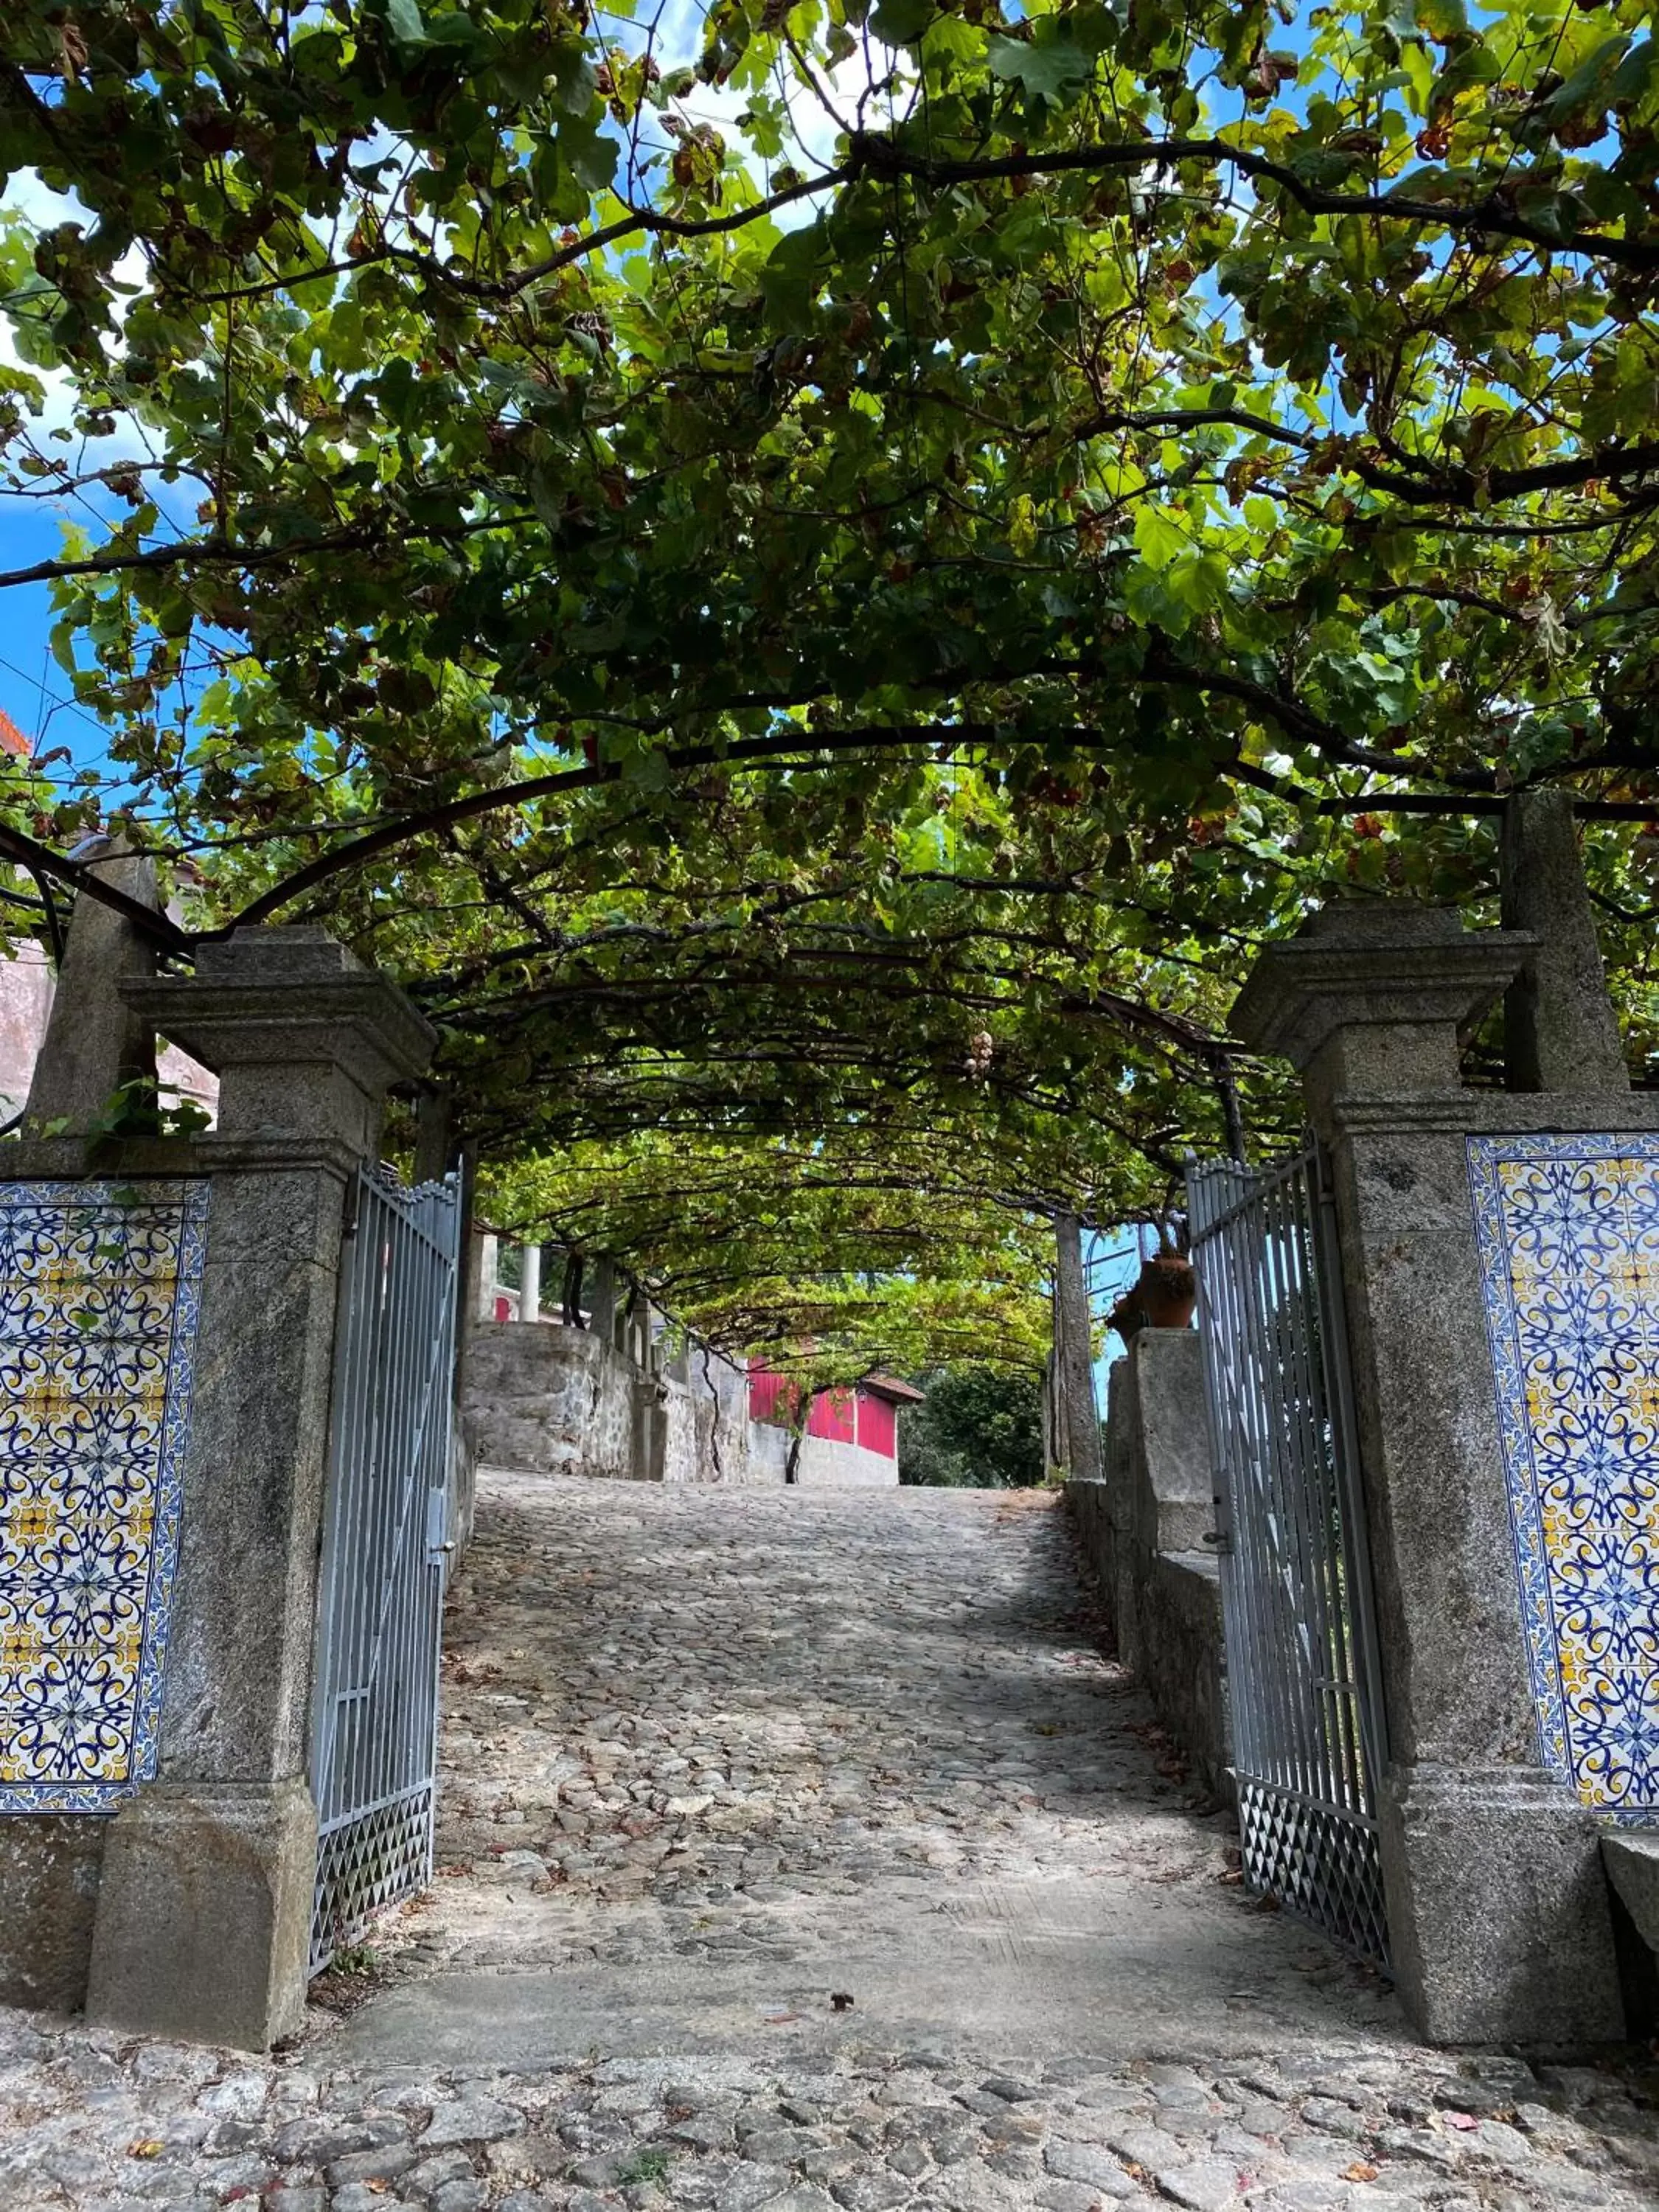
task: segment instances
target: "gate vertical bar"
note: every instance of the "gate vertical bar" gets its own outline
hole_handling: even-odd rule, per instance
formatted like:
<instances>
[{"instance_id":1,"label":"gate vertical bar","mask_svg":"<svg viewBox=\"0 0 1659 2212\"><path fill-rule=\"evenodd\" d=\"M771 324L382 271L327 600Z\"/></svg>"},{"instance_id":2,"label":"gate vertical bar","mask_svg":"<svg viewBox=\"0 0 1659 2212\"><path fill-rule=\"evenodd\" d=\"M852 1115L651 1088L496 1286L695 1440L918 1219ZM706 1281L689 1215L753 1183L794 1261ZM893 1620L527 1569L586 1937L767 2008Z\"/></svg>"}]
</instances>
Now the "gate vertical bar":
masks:
<instances>
[{"instance_id":1,"label":"gate vertical bar","mask_svg":"<svg viewBox=\"0 0 1659 2212\"><path fill-rule=\"evenodd\" d=\"M1361 1460L1353 1394L1335 1197L1324 1152L1316 1145L1312 1150L1312 1176L1316 1196L1315 1236L1322 1279L1333 1288L1326 1304L1329 1395L1336 1425L1337 1468L1343 1472L1347 1491L1344 1525L1351 1569L1349 1618L1356 1647L1355 1663L1358 1678L1370 1686L1370 1693L1357 1700L1356 1720L1364 1765L1375 1789L1384 1771L1388 1749L1368 1523L1360 1485Z\"/></svg>"}]
</instances>

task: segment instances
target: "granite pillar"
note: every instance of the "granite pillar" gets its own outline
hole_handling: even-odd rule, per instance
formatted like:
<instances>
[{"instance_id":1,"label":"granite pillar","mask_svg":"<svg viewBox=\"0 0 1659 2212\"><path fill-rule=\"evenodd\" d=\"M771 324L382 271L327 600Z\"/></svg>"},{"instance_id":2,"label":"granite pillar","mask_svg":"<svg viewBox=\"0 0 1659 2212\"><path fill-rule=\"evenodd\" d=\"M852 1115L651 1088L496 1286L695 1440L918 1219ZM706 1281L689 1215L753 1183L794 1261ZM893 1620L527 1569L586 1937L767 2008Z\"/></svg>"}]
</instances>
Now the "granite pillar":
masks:
<instances>
[{"instance_id":1,"label":"granite pillar","mask_svg":"<svg viewBox=\"0 0 1659 2212\"><path fill-rule=\"evenodd\" d=\"M1589 1092L1613 1096L1628 1091L1630 1080L1606 979L1583 871L1571 793L1559 788L1541 788L1516 794L1506 805L1501 841L1502 917L1504 928L1534 933L1538 939L1505 996L1506 1075L1511 1091Z\"/></svg>"},{"instance_id":2,"label":"granite pillar","mask_svg":"<svg viewBox=\"0 0 1659 2212\"><path fill-rule=\"evenodd\" d=\"M1389 1754L1378 1804L1390 1937L1402 1996L1418 2028L1434 2042L1504 2041L1558 2046L1620 2035L1622 2020L1597 1828L1565 1784L1544 1770L1526 1654L1465 1144L1468 1132L1629 1126L1630 1099L1515 1097L1460 1088L1459 1045L1537 952L1536 938L1516 932L1466 933L1456 914L1382 902L1330 908L1261 957L1233 1010L1232 1029L1254 1050L1285 1054L1302 1071L1311 1121L1329 1152L1338 1212Z\"/></svg>"},{"instance_id":3,"label":"granite pillar","mask_svg":"<svg viewBox=\"0 0 1659 2212\"><path fill-rule=\"evenodd\" d=\"M618 1310L616 1270L612 1260L602 1255L592 1261L587 1279L588 1328L607 1345L616 1345Z\"/></svg>"},{"instance_id":4,"label":"granite pillar","mask_svg":"<svg viewBox=\"0 0 1659 2212\"><path fill-rule=\"evenodd\" d=\"M107 1119L118 1093L131 1086L155 1085L155 1034L121 997L123 984L154 976L156 964L155 945L128 915L82 893L75 907L57 992L30 1083L25 1129L34 1135L64 1125L78 1134ZM108 839L86 861L88 872L150 910L160 910L154 863L118 839Z\"/></svg>"},{"instance_id":5,"label":"granite pillar","mask_svg":"<svg viewBox=\"0 0 1659 2212\"><path fill-rule=\"evenodd\" d=\"M386 1090L426 1066L434 1036L399 993L318 931L266 928L201 949L195 978L126 984L126 1003L222 1076L220 1129L195 1149L211 1176L192 1425L184 1469L179 1563L166 1666L158 1771L111 1822L92 1942L87 2014L112 2027L261 2049L296 2028L302 2015L316 1847L316 1820L306 1780L317 1564L325 1472L340 1255L349 1182L359 1160L374 1153Z\"/></svg>"},{"instance_id":6,"label":"granite pillar","mask_svg":"<svg viewBox=\"0 0 1659 2212\"><path fill-rule=\"evenodd\" d=\"M413 1178L416 1185L441 1180L454 1164L452 1102L447 1091L428 1089L422 1091L416 1103Z\"/></svg>"},{"instance_id":7,"label":"granite pillar","mask_svg":"<svg viewBox=\"0 0 1659 2212\"><path fill-rule=\"evenodd\" d=\"M471 1242L473 1257L468 1270L468 1281L473 1287L473 1297L470 1310L475 1323L494 1322L499 1261L499 1238L489 1231L475 1231Z\"/></svg>"},{"instance_id":8,"label":"granite pillar","mask_svg":"<svg viewBox=\"0 0 1659 2212\"><path fill-rule=\"evenodd\" d=\"M1094 1394L1092 1323L1086 1276L1083 1261L1081 1224L1076 1214L1060 1213L1055 1217L1056 1264L1053 1301L1057 1426L1063 1449L1055 1454L1072 1480L1099 1481L1103 1471L1098 1418Z\"/></svg>"}]
</instances>

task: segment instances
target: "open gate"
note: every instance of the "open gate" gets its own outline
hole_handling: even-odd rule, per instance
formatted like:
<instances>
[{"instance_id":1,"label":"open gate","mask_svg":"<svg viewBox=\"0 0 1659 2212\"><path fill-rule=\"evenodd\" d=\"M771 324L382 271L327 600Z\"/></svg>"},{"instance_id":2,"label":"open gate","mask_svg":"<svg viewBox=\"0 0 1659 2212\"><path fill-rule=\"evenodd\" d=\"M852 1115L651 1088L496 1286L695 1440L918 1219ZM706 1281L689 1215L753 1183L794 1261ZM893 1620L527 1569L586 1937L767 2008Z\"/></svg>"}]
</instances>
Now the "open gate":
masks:
<instances>
[{"instance_id":1,"label":"open gate","mask_svg":"<svg viewBox=\"0 0 1659 2212\"><path fill-rule=\"evenodd\" d=\"M1371 1960L1389 1963L1375 1795L1386 1751L1333 1205L1318 1148L1312 1146L1287 1162L1261 1171L1228 1162L1189 1164L1188 1201L1217 1478L1219 1547L1230 1703L1245 1880Z\"/></svg>"},{"instance_id":2,"label":"open gate","mask_svg":"<svg viewBox=\"0 0 1659 2212\"><path fill-rule=\"evenodd\" d=\"M385 1906L425 1887L432 1873L438 1670L448 1543L447 1519L461 1215L455 1177L406 1192L383 1171L365 1166L356 1173L343 1253L314 1665L310 1775L320 1825L308 1972L317 1973Z\"/></svg>"}]
</instances>

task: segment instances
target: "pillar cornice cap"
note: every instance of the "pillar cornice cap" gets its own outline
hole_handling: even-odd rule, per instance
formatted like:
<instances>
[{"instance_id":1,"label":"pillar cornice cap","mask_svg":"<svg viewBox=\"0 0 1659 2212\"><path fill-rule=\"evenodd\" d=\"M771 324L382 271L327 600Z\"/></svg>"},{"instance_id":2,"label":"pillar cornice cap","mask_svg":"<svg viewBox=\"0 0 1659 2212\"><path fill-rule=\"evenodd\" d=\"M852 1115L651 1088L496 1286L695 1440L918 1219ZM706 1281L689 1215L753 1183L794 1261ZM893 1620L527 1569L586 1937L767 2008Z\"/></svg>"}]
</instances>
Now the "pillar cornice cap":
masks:
<instances>
[{"instance_id":1,"label":"pillar cornice cap","mask_svg":"<svg viewBox=\"0 0 1659 2212\"><path fill-rule=\"evenodd\" d=\"M229 938L199 946L195 976L136 981L120 985L122 1000L171 1040L219 1074L242 1066L327 1061L339 1064L365 1091L380 1091L424 1073L437 1046L436 1031L400 990L318 927L287 927L234 931Z\"/></svg>"},{"instance_id":2,"label":"pillar cornice cap","mask_svg":"<svg viewBox=\"0 0 1659 2212\"><path fill-rule=\"evenodd\" d=\"M1531 933L1491 930L1467 932L1457 911L1394 900L1333 904L1310 918L1295 938L1267 946L1230 1012L1231 1031L1252 1050L1281 1055L1304 1069L1338 1031L1355 1027L1440 1028L1464 1033L1489 1010L1523 967L1540 940Z\"/></svg>"}]
</instances>

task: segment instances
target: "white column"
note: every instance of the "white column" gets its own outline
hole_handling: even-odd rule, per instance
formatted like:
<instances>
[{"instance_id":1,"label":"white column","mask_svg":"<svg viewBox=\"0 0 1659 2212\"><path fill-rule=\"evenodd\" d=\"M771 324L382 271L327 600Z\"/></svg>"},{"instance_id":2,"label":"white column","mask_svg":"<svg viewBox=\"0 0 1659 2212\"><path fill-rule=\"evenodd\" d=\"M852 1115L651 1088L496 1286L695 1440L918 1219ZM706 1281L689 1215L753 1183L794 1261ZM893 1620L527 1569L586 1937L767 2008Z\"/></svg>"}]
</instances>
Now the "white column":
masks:
<instances>
[{"instance_id":1,"label":"white column","mask_svg":"<svg viewBox=\"0 0 1659 2212\"><path fill-rule=\"evenodd\" d=\"M540 1294L541 1251L538 1244L526 1244L521 1249L521 1269L520 1302L520 1320L534 1322L540 1318Z\"/></svg>"}]
</instances>

